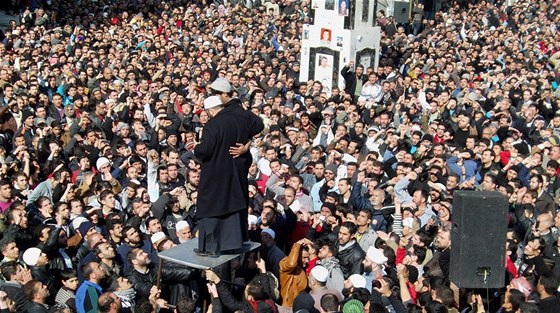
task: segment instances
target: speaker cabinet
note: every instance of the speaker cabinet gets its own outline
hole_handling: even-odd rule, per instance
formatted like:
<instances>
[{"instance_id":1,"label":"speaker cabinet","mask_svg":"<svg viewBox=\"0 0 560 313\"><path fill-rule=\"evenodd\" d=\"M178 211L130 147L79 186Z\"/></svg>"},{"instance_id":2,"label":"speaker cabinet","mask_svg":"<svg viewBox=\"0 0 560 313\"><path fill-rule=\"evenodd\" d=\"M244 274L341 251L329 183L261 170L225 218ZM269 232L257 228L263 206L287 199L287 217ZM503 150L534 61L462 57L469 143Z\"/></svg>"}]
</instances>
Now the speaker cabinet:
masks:
<instances>
[{"instance_id":1,"label":"speaker cabinet","mask_svg":"<svg viewBox=\"0 0 560 313\"><path fill-rule=\"evenodd\" d=\"M506 197L498 192L466 191L455 191L453 195L453 226L451 235L450 280L462 288L500 288L505 286L505 268L508 201Z\"/></svg>"}]
</instances>

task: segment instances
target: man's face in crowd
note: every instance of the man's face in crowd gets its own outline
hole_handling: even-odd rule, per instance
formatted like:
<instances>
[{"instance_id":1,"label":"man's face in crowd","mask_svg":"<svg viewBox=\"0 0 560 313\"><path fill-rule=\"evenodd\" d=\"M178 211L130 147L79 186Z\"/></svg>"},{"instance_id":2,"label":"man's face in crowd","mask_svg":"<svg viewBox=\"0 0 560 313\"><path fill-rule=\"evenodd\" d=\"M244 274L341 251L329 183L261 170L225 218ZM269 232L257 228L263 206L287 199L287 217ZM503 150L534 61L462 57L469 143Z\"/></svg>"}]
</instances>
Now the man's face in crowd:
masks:
<instances>
[{"instance_id":1,"label":"man's face in crowd","mask_svg":"<svg viewBox=\"0 0 560 313\"><path fill-rule=\"evenodd\" d=\"M126 237L125 237L128 242L132 244L137 244L141 242L141 239L140 234L137 229L131 228L125 234Z\"/></svg>"},{"instance_id":2,"label":"man's face in crowd","mask_svg":"<svg viewBox=\"0 0 560 313\"><path fill-rule=\"evenodd\" d=\"M343 226L339 228L338 241L340 245L344 245L350 242L354 237L355 236L350 233L349 229L344 226Z\"/></svg>"},{"instance_id":3,"label":"man's face in crowd","mask_svg":"<svg viewBox=\"0 0 560 313\"><path fill-rule=\"evenodd\" d=\"M439 231L436 238L435 244L437 248L443 250L448 248L451 244L450 232L446 231Z\"/></svg>"},{"instance_id":4,"label":"man's face in crowd","mask_svg":"<svg viewBox=\"0 0 560 313\"><path fill-rule=\"evenodd\" d=\"M160 222L156 219L154 219L150 221L148 225L148 230L150 234L154 234L158 232L162 231L162 227Z\"/></svg>"},{"instance_id":5,"label":"man's face in crowd","mask_svg":"<svg viewBox=\"0 0 560 313\"><path fill-rule=\"evenodd\" d=\"M261 221L262 225L266 226L270 226L273 222L275 214L274 208L270 207L269 208L270 204L268 205L263 207L263 209L261 213Z\"/></svg>"},{"instance_id":6,"label":"man's face in crowd","mask_svg":"<svg viewBox=\"0 0 560 313\"><path fill-rule=\"evenodd\" d=\"M4 250L2 250L2 254L3 254L5 258L12 259L14 260L19 258L19 249L17 246L15 242L12 242L8 244Z\"/></svg>"}]
</instances>

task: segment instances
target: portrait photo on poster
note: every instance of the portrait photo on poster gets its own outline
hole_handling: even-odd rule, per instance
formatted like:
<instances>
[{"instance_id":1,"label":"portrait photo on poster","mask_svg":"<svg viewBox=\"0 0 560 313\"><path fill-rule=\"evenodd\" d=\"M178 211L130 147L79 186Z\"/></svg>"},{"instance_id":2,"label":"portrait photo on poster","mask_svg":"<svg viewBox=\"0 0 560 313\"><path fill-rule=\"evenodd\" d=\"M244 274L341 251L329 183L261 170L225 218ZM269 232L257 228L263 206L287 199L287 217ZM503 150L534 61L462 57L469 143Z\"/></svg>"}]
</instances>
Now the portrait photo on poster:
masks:
<instances>
[{"instance_id":1,"label":"portrait photo on poster","mask_svg":"<svg viewBox=\"0 0 560 313\"><path fill-rule=\"evenodd\" d=\"M343 47L343 37L341 36L337 36L336 39L336 46L339 47Z\"/></svg>"},{"instance_id":2,"label":"portrait photo on poster","mask_svg":"<svg viewBox=\"0 0 560 313\"><path fill-rule=\"evenodd\" d=\"M332 30L330 29L325 28L321 28L320 35L320 44L324 46L329 46L331 45L332 35Z\"/></svg>"},{"instance_id":3,"label":"portrait photo on poster","mask_svg":"<svg viewBox=\"0 0 560 313\"><path fill-rule=\"evenodd\" d=\"M326 92L326 93L330 94L333 83L333 63L334 59L333 55L324 54L318 53L316 56L315 60L314 80L321 82L322 86L322 92Z\"/></svg>"},{"instance_id":4,"label":"portrait photo on poster","mask_svg":"<svg viewBox=\"0 0 560 313\"><path fill-rule=\"evenodd\" d=\"M337 0L339 1L338 10L338 15L341 16L348 16L349 14L349 4L348 0Z\"/></svg>"}]
</instances>

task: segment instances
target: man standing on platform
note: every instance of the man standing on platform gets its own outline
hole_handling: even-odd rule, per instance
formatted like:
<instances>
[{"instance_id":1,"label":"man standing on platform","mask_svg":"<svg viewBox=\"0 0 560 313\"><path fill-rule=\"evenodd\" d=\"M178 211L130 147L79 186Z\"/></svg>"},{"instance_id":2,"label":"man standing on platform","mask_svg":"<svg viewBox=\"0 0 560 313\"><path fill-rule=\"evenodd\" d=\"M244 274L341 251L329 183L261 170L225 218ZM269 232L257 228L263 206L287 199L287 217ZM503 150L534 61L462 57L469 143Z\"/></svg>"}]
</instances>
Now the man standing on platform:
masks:
<instances>
[{"instance_id":1,"label":"man standing on platform","mask_svg":"<svg viewBox=\"0 0 560 313\"><path fill-rule=\"evenodd\" d=\"M243 242L248 241L247 209L249 201L248 188L248 171L252 161L252 156L248 153L251 138L263 130L264 126L261 119L249 111L243 109L239 100L232 97L234 91L228 81L220 77L210 86L215 96L210 97L204 101L204 107L211 119L204 128L200 144L195 147L194 153L202 162L197 203L197 217L200 221L199 228L199 241L198 248L194 251L199 255L218 256L223 252L238 250L242 248Z\"/></svg>"}]
</instances>

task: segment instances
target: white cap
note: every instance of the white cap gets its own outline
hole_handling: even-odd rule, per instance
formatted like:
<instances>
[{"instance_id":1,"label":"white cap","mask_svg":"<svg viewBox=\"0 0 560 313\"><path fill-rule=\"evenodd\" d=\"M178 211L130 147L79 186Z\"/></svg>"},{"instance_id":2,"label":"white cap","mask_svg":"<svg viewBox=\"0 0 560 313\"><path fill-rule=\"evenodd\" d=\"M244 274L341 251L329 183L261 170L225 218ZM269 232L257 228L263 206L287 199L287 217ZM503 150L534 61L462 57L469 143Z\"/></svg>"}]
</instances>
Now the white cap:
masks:
<instances>
[{"instance_id":1,"label":"white cap","mask_svg":"<svg viewBox=\"0 0 560 313\"><path fill-rule=\"evenodd\" d=\"M253 215L249 215L248 218L248 224L251 225L256 225L258 223L258 219L257 216Z\"/></svg>"},{"instance_id":2,"label":"white cap","mask_svg":"<svg viewBox=\"0 0 560 313\"><path fill-rule=\"evenodd\" d=\"M210 86L211 89L221 92L228 93L232 91L232 87L230 83L228 82L226 78L220 77L222 78L217 78Z\"/></svg>"},{"instance_id":3,"label":"white cap","mask_svg":"<svg viewBox=\"0 0 560 313\"><path fill-rule=\"evenodd\" d=\"M151 239L152 244L155 244L162 240L166 238L166 235L162 232L157 232L153 234L150 239Z\"/></svg>"},{"instance_id":4,"label":"white cap","mask_svg":"<svg viewBox=\"0 0 560 313\"><path fill-rule=\"evenodd\" d=\"M78 230L79 226L84 222L89 220L88 219L82 216L79 216L74 219L73 219L71 223L74 230Z\"/></svg>"},{"instance_id":5,"label":"white cap","mask_svg":"<svg viewBox=\"0 0 560 313\"><path fill-rule=\"evenodd\" d=\"M267 228L261 231L261 235L264 234L268 234L270 236L274 239L275 239L275 234L274 230L270 229L271 228Z\"/></svg>"},{"instance_id":6,"label":"white cap","mask_svg":"<svg viewBox=\"0 0 560 313\"><path fill-rule=\"evenodd\" d=\"M176 223L176 231L179 231L183 229L189 227L190 229L190 224L189 226L188 222L184 221L180 221Z\"/></svg>"},{"instance_id":7,"label":"white cap","mask_svg":"<svg viewBox=\"0 0 560 313\"><path fill-rule=\"evenodd\" d=\"M362 275L358 274L353 274L348 278L351 283L352 283L353 287L358 288L365 288L366 286L366 280Z\"/></svg>"},{"instance_id":8,"label":"white cap","mask_svg":"<svg viewBox=\"0 0 560 313\"><path fill-rule=\"evenodd\" d=\"M410 217L409 217L407 218L406 218L402 221L403 227L407 227L412 228L414 223L414 219Z\"/></svg>"},{"instance_id":9,"label":"white cap","mask_svg":"<svg viewBox=\"0 0 560 313\"><path fill-rule=\"evenodd\" d=\"M96 162L96 166L97 170L100 170L100 168L107 164L110 164L110 162L107 158L103 157L99 157Z\"/></svg>"},{"instance_id":10,"label":"white cap","mask_svg":"<svg viewBox=\"0 0 560 313\"><path fill-rule=\"evenodd\" d=\"M435 183L435 188L433 188L439 190L439 192L445 192L447 191L445 186L441 183Z\"/></svg>"},{"instance_id":11,"label":"white cap","mask_svg":"<svg viewBox=\"0 0 560 313\"><path fill-rule=\"evenodd\" d=\"M310 273L314 279L315 279L320 282L326 282L329 274L327 269L325 267L318 265L312 269Z\"/></svg>"},{"instance_id":12,"label":"white cap","mask_svg":"<svg viewBox=\"0 0 560 313\"><path fill-rule=\"evenodd\" d=\"M370 246L367 251L366 256L373 262L379 265L383 264L387 262L388 258L384 256L383 251L375 248L376 247Z\"/></svg>"},{"instance_id":13,"label":"white cap","mask_svg":"<svg viewBox=\"0 0 560 313\"><path fill-rule=\"evenodd\" d=\"M28 249L24 252L23 256L23 260L27 265L31 266L35 266L42 252L39 248L33 247Z\"/></svg>"},{"instance_id":14,"label":"white cap","mask_svg":"<svg viewBox=\"0 0 560 313\"><path fill-rule=\"evenodd\" d=\"M204 109L210 109L215 107L220 106L223 104L219 97L217 96L211 96L204 100Z\"/></svg>"}]
</instances>

